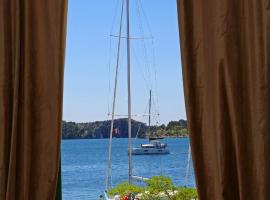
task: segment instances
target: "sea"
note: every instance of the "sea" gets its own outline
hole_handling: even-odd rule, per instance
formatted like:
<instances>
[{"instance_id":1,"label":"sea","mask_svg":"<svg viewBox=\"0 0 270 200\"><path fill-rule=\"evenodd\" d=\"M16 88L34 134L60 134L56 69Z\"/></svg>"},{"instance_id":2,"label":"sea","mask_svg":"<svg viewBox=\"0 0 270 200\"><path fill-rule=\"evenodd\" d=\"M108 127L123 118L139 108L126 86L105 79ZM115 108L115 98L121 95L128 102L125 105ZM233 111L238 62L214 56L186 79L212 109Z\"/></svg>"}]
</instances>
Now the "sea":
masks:
<instances>
[{"instance_id":1,"label":"sea","mask_svg":"<svg viewBox=\"0 0 270 200\"><path fill-rule=\"evenodd\" d=\"M103 193L105 186L106 163L108 156L108 139L77 139L75 140L62 140L62 192L64 200L98 200L99 195ZM161 141L166 142L171 153L167 155L139 155L133 156L133 175L142 176L147 178L158 175L161 175L170 177L176 185L181 186L195 187L194 173L193 169L192 160L190 164L189 174L187 178L186 177L189 142L189 138L167 138ZM112 169L110 185L113 186L123 182L127 182L128 178L128 155L127 151L128 145L128 138L120 138L118 139L113 139L112 150ZM144 143L148 143L146 139L133 139L134 147L139 146ZM144 183L137 182L136 184L140 185Z\"/></svg>"}]
</instances>

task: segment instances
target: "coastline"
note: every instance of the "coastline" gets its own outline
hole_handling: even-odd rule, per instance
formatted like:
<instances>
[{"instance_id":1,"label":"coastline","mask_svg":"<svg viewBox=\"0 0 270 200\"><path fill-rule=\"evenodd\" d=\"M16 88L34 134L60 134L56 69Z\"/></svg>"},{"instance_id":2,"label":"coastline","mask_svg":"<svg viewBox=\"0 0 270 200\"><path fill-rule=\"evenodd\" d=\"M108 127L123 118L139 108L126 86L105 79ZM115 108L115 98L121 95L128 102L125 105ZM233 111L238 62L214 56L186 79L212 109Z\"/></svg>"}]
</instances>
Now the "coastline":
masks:
<instances>
[{"instance_id":1,"label":"coastline","mask_svg":"<svg viewBox=\"0 0 270 200\"><path fill-rule=\"evenodd\" d=\"M62 138L62 140L77 140L92 139L109 139L108 137L102 138L84 138L78 137L76 138ZM189 136L160 136L164 138L164 139L169 138L189 138ZM118 140L119 139L126 138L128 137L117 137ZM137 138L140 139L148 139L146 138ZM132 137L133 140L135 137ZM112 138L115 139L116 139L116 138Z\"/></svg>"}]
</instances>

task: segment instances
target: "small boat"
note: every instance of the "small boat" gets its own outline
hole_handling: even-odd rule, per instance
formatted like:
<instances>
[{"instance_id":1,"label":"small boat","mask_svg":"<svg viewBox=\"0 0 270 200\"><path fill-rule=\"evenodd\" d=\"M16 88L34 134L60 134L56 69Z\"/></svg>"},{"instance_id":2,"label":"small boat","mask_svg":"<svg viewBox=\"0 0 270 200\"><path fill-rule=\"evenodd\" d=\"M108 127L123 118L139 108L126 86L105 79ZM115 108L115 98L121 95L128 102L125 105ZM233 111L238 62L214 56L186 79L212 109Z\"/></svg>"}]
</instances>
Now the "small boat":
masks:
<instances>
[{"instance_id":1,"label":"small boat","mask_svg":"<svg viewBox=\"0 0 270 200\"><path fill-rule=\"evenodd\" d=\"M134 148L132 148L132 155L147 155L164 154L168 154L170 153L168 149L167 148L167 144L161 143L160 140L164 138L163 137L153 136L151 137L149 137L149 143L145 144L141 144L140 147ZM150 134L151 120L151 109L152 97L152 93L150 89L149 107L149 132ZM156 135L155 133L152 135Z\"/></svg>"},{"instance_id":2,"label":"small boat","mask_svg":"<svg viewBox=\"0 0 270 200\"><path fill-rule=\"evenodd\" d=\"M132 150L132 154L135 155L143 155L160 154L168 154L170 153L168 149L167 148L167 144L161 143L159 140L164 138L149 138L149 143L147 144L140 144L142 145L138 148L133 148Z\"/></svg>"}]
</instances>

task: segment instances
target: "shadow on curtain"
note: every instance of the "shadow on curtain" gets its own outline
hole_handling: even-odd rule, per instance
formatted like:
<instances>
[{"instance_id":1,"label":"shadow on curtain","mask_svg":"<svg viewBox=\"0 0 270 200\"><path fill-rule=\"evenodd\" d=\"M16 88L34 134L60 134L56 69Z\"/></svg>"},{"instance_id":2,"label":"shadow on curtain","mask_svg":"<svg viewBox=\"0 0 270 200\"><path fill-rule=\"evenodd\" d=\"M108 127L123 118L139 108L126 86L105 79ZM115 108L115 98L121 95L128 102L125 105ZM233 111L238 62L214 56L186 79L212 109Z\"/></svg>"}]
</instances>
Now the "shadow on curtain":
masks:
<instances>
[{"instance_id":1,"label":"shadow on curtain","mask_svg":"<svg viewBox=\"0 0 270 200\"><path fill-rule=\"evenodd\" d=\"M270 0L221 0L217 1L211 0L178 0L178 10L185 94L187 112L196 179L200 200L265 200L270 199L270 84Z\"/></svg>"},{"instance_id":2,"label":"shadow on curtain","mask_svg":"<svg viewBox=\"0 0 270 200\"><path fill-rule=\"evenodd\" d=\"M41 200L55 199L60 153L62 110L63 80L66 28L67 0L0 0L0 199L13 200L26 199Z\"/></svg>"}]
</instances>

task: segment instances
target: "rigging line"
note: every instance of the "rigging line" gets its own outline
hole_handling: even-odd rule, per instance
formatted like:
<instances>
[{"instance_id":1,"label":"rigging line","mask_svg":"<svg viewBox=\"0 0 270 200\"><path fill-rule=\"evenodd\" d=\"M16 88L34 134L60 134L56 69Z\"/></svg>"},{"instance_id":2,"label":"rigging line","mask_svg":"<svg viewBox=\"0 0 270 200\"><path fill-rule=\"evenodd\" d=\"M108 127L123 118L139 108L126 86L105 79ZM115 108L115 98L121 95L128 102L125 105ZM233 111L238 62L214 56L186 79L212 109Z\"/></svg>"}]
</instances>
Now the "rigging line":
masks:
<instances>
[{"instance_id":1,"label":"rigging line","mask_svg":"<svg viewBox=\"0 0 270 200\"><path fill-rule=\"evenodd\" d=\"M107 165L106 174L105 185L106 183L106 190L108 190L108 186L110 174L111 166L111 158L112 150L111 152L112 146L112 137L114 122L114 117L116 98L117 87L118 77L119 60L121 41L121 39L120 37L118 41L117 57L116 66L116 70L114 91L113 102L112 115L111 122L110 133L109 148ZM121 16L120 19L119 36L121 37L122 31L123 9L124 11L124 0L122 0Z\"/></svg>"},{"instance_id":2,"label":"rigging line","mask_svg":"<svg viewBox=\"0 0 270 200\"><path fill-rule=\"evenodd\" d=\"M148 70L148 74L150 85L149 83L151 90L153 87L153 85L151 75L151 70L152 72L150 65L148 57L148 53L146 48L146 44L144 40L143 43L144 53L144 57L146 61L146 66ZM154 71L155 76L154 83L155 88L153 89L157 90L157 74L155 58L154 43L154 39L151 40L152 50L153 64L152 64ZM142 22L141 16L142 16L141 12L140 11L139 4L137 1L137 12L140 24L139 28L143 35L144 34ZM157 101L156 106L156 110L158 111L159 104L158 97L159 96L155 95L154 100L153 102ZM150 26L149 27L149 23L148 23L148 27L150 34L152 37L153 38ZM142 12L143 10L142 5L140 5L141 7ZM144 14L147 21L148 22L147 18L145 14ZM157 120L160 118L158 117L155 119Z\"/></svg>"},{"instance_id":3,"label":"rigging line","mask_svg":"<svg viewBox=\"0 0 270 200\"><path fill-rule=\"evenodd\" d=\"M139 69L140 72L147 86L147 90L150 90L151 89L151 85L147 80L145 75L142 69L141 64L138 58L136 51L135 51L134 47L132 47L132 51L135 59L138 65Z\"/></svg>"},{"instance_id":4,"label":"rigging line","mask_svg":"<svg viewBox=\"0 0 270 200\"><path fill-rule=\"evenodd\" d=\"M155 49L154 38L152 41L152 47L153 65L155 72L155 84L156 82L155 87L156 87L155 89L157 93L157 100L156 98L157 103L157 107L159 107L158 93L157 88L158 88L157 81L157 76L156 61L156 56ZM146 24L148 28L148 30L150 34L150 37L151 35L153 39L153 36L150 24L147 16L142 5L142 1L140 0L138 0L142 13L143 17L144 16Z\"/></svg>"},{"instance_id":5,"label":"rigging line","mask_svg":"<svg viewBox=\"0 0 270 200\"><path fill-rule=\"evenodd\" d=\"M157 105L157 109L159 109L159 102L158 95L159 97L158 92L158 86L157 75L158 77L157 72L158 74L157 70L156 61L156 57L155 48L154 39L151 40L152 52L153 63L154 77L154 81L155 93L156 91L155 96L157 98L155 98Z\"/></svg>"},{"instance_id":6,"label":"rigging line","mask_svg":"<svg viewBox=\"0 0 270 200\"><path fill-rule=\"evenodd\" d=\"M138 22L139 31L141 32L141 35L144 35L142 20L140 11L138 3L138 1L136 1L137 10L138 20L139 24ZM146 67L148 70L148 75L150 78L149 80L151 81L149 66L146 47L145 41L142 41L142 45L143 49L144 57L146 65ZM152 88L152 84L150 84L151 89Z\"/></svg>"},{"instance_id":7,"label":"rigging line","mask_svg":"<svg viewBox=\"0 0 270 200\"><path fill-rule=\"evenodd\" d=\"M109 79L108 88L108 114L109 114L111 109L110 106L110 101L109 101L111 93L111 68L112 62L111 64L112 56L112 38L110 38L109 55L109 76L108 81ZM111 25L110 34L112 33L116 22L117 12L118 14L119 1L121 0L117 0L116 3L114 10L115 10L113 17L112 23Z\"/></svg>"},{"instance_id":8,"label":"rigging line","mask_svg":"<svg viewBox=\"0 0 270 200\"><path fill-rule=\"evenodd\" d=\"M158 122L159 113L157 108L156 105L155 101L152 101L152 106L155 113L158 113L152 117L154 117L153 120L153 121ZM152 98L155 94L156 93L152 91Z\"/></svg>"},{"instance_id":9,"label":"rigging line","mask_svg":"<svg viewBox=\"0 0 270 200\"><path fill-rule=\"evenodd\" d=\"M138 135L140 131L142 124L140 124L138 129L136 135L135 139L134 139L132 147L134 148L134 146L137 140Z\"/></svg>"},{"instance_id":10,"label":"rigging line","mask_svg":"<svg viewBox=\"0 0 270 200\"><path fill-rule=\"evenodd\" d=\"M138 137L139 132L142 124L141 123L138 131L137 131L135 139L133 143L133 148L135 144ZM148 103L148 101L144 111L144 114L147 112ZM146 115L143 115L142 118L142 122L146 116Z\"/></svg>"},{"instance_id":11,"label":"rigging line","mask_svg":"<svg viewBox=\"0 0 270 200\"><path fill-rule=\"evenodd\" d=\"M137 1L139 2L138 5L140 5L141 11L142 11L142 15L145 17L145 21L148 28L148 30L151 36L153 36L151 29L151 27L147 16L144 10L142 5L142 1L140 0Z\"/></svg>"},{"instance_id":12,"label":"rigging line","mask_svg":"<svg viewBox=\"0 0 270 200\"><path fill-rule=\"evenodd\" d=\"M158 89L158 83L157 79L158 73L157 75L158 71L157 73L156 59L155 50L154 42L152 39L152 48L153 64L154 72L155 84L155 88L156 94L155 92L156 98L157 108L159 112L159 100L158 96L159 98Z\"/></svg>"},{"instance_id":13,"label":"rigging line","mask_svg":"<svg viewBox=\"0 0 270 200\"><path fill-rule=\"evenodd\" d=\"M146 44L145 40L142 40L143 55L145 60L146 65L145 65L148 71L148 75L150 83L150 88L154 88L152 86L151 69L149 61L148 50L147 52ZM139 6L138 1L136 1L137 12L138 18L138 22L139 22L138 24L139 30L141 33L141 35L144 35L143 23L142 22L142 17Z\"/></svg>"},{"instance_id":14,"label":"rigging line","mask_svg":"<svg viewBox=\"0 0 270 200\"><path fill-rule=\"evenodd\" d=\"M114 26L116 22L116 17L118 12L119 2L121 0L117 0L115 7L115 12L113 18L111 27L110 32L110 34L112 34Z\"/></svg>"},{"instance_id":15,"label":"rigging line","mask_svg":"<svg viewBox=\"0 0 270 200\"><path fill-rule=\"evenodd\" d=\"M152 39L152 37L129 37L130 40L139 40ZM110 37L112 37L119 38L119 36L111 34L110 33ZM120 38L125 39L128 38L123 36Z\"/></svg>"},{"instance_id":16,"label":"rigging line","mask_svg":"<svg viewBox=\"0 0 270 200\"><path fill-rule=\"evenodd\" d=\"M108 111L108 115L110 112L110 100L109 102L111 91L111 60L112 48L111 46L112 40L110 37L109 52L109 59L108 63L109 61L109 65L108 80L108 93L107 97Z\"/></svg>"}]
</instances>

